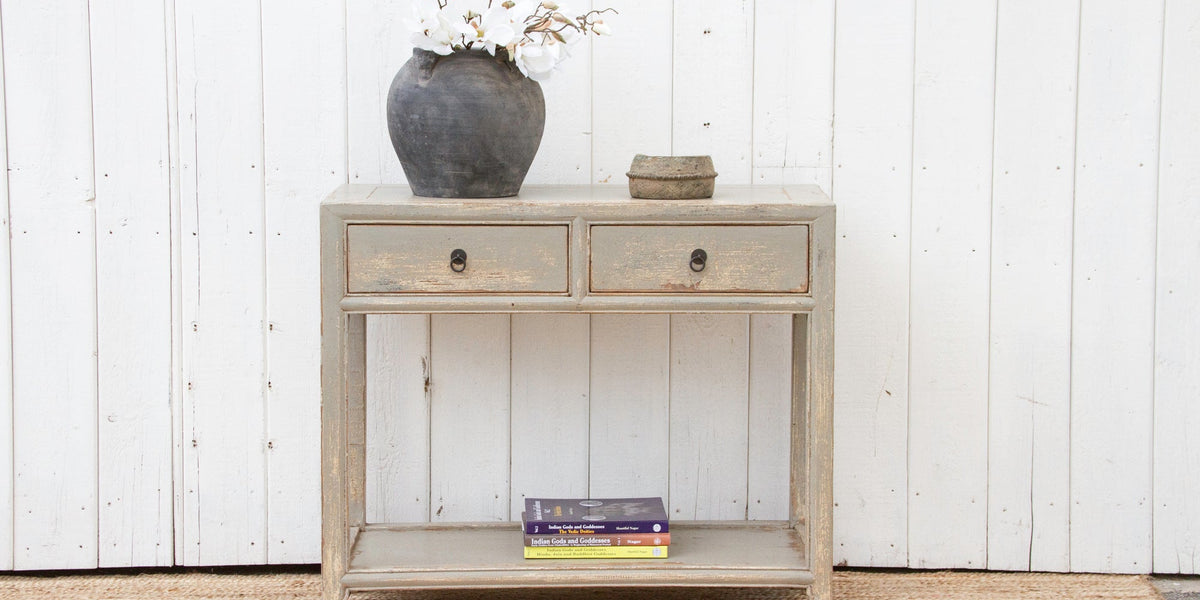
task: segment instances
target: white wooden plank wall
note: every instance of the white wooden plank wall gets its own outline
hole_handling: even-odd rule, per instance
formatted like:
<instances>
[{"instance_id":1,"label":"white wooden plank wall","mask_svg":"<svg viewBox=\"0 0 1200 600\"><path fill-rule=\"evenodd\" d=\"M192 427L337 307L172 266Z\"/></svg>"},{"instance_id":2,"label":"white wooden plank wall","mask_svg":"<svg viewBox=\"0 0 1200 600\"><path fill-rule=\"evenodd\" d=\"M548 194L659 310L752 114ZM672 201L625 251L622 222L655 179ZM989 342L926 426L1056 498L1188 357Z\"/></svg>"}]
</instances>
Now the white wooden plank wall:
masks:
<instances>
[{"instance_id":1,"label":"white wooden plank wall","mask_svg":"<svg viewBox=\"0 0 1200 600\"><path fill-rule=\"evenodd\" d=\"M1074 571L1149 571L1152 558L1152 527L1156 208L1163 23L1163 5L1159 2L1134 5L1118 0L1101 0L1081 5L1080 27L1074 209L1071 399L1071 470L1070 565Z\"/></svg>"},{"instance_id":2,"label":"white wooden plank wall","mask_svg":"<svg viewBox=\"0 0 1200 600\"><path fill-rule=\"evenodd\" d=\"M509 520L510 511L511 333L511 318L507 315L433 315L430 328L431 397L430 424L430 468L431 520L447 522Z\"/></svg>"},{"instance_id":3,"label":"white wooden plank wall","mask_svg":"<svg viewBox=\"0 0 1200 600\"><path fill-rule=\"evenodd\" d=\"M8 169L7 135L5 113L5 96L3 18L0 13L0 519L13 514L14 491L13 486L13 421L12 350L11 239ZM0 569L13 569L13 527L0 527Z\"/></svg>"},{"instance_id":4,"label":"white wooden plank wall","mask_svg":"<svg viewBox=\"0 0 1200 600\"><path fill-rule=\"evenodd\" d=\"M430 407L429 315L368 315L367 320L367 377L370 384L367 389L366 518L369 522L425 522L430 520L429 501L430 463L429 441Z\"/></svg>"},{"instance_id":5,"label":"white wooden plank wall","mask_svg":"<svg viewBox=\"0 0 1200 600\"><path fill-rule=\"evenodd\" d=\"M915 567L981 568L986 566L988 458L988 332L993 98L996 2L959 2L955 0L916 0L913 112L911 224L911 280L925 283L909 286L909 375L908 511L909 565Z\"/></svg>"},{"instance_id":6,"label":"white wooden plank wall","mask_svg":"<svg viewBox=\"0 0 1200 600\"><path fill-rule=\"evenodd\" d=\"M13 510L14 568L25 569L55 565L61 568L93 568L98 566L98 501L96 315L96 254L89 26L86 1L57 0L50 2L6 3L3 8L6 123L12 278Z\"/></svg>"},{"instance_id":7,"label":"white wooden plank wall","mask_svg":"<svg viewBox=\"0 0 1200 600\"><path fill-rule=\"evenodd\" d=\"M686 520L744 519L746 515L749 364L749 315L691 315L670 316L669 480L669 514L671 518Z\"/></svg>"},{"instance_id":8,"label":"white wooden plank wall","mask_svg":"<svg viewBox=\"0 0 1200 600\"><path fill-rule=\"evenodd\" d=\"M670 350L671 317L667 315L606 315L592 315L591 348L591 385L589 490L593 497L634 496L660 496L670 504L669 486Z\"/></svg>"},{"instance_id":9,"label":"white wooden plank wall","mask_svg":"<svg viewBox=\"0 0 1200 600\"><path fill-rule=\"evenodd\" d=\"M181 185L181 248L183 299L183 399L183 468L178 480L183 495L181 523L175 534L184 540L181 564L258 564L267 562L267 504L265 343L266 339L264 125L260 3L229 0L216 4L191 0L175 2L179 101Z\"/></svg>"},{"instance_id":10,"label":"white wooden plank wall","mask_svg":"<svg viewBox=\"0 0 1200 600\"><path fill-rule=\"evenodd\" d=\"M183 230L183 217L181 139L179 72L179 59L175 3L164 2L165 16L164 29L167 49L166 64L167 88L165 94L168 110L168 143L171 159L169 164L171 188L168 201L172 215L171 224L171 279L172 347L171 351L172 379L170 390L172 410L172 430L173 516L174 561L177 565L185 553L185 537L179 533L183 531L185 500L183 480L185 460L184 446L191 441L183 435L185 419L181 400L186 389L185 378L180 376L184 358L184 346L182 342L186 325L183 321L184 291L180 282L184 281L183 247L186 240Z\"/></svg>"},{"instance_id":11,"label":"white wooden plank wall","mask_svg":"<svg viewBox=\"0 0 1200 600\"><path fill-rule=\"evenodd\" d=\"M100 567L167 566L174 564L172 420L172 333L171 202L171 158L168 129L165 5L160 3L133 4L108 0L90 5L93 131L95 136L97 312L98 318L99 501Z\"/></svg>"},{"instance_id":12,"label":"white wooden plank wall","mask_svg":"<svg viewBox=\"0 0 1200 600\"><path fill-rule=\"evenodd\" d=\"M312 275L319 270L319 239L315 217L323 192L347 181L346 13L344 6L322 0L262 0L262 52L265 201L266 352L267 558L270 563L308 562L320 541L319 519L313 519L312 507L320 504L319 490L310 483L320 479L320 380L319 335L319 280Z\"/></svg>"},{"instance_id":13,"label":"white wooden plank wall","mask_svg":"<svg viewBox=\"0 0 1200 600\"><path fill-rule=\"evenodd\" d=\"M1200 184L1197 8L1185 0L961 3L936 0L578 0L574 8L614 6L614 36L587 42L544 87L548 114L544 142L527 183L622 183L632 154L712 154L722 183L818 183L839 203L834 560L852 566L1200 573L1200 465L1196 325ZM382 121L388 85L412 50L402 24L415 1L255 2L24 0L0 6L0 273L0 569L315 562L319 557L316 202L340 182L404 182ZM680 517L777 518L785 516L790 320L774 316L414 316L368 319L367 520L513 519L527 494L663 495Z\"/></svg>"},{"instance_id":14,"label":"white wooden plank wall","mask_svg":"<svg viewBox=\"0 0 1200 600\"><path fill-rule=\"evenodd\" d=\"M349 183L401 183L405 181L401 166L391 146L384 119L388 90L395 73L411 55L412 45L403 21L411 17L413 0L345 0L347 128L348 178Z\"/></svg>"},{"instance_id":15,"label":"white wooden plank wall","mask_svg":"<svg viewBox=\"0 0 1200 600\"><path fill-rule=\"evenodd\" d=\"M675 3L673 24L672 152L677 155L710 154L723 183L750 183L752 168L753 125L754 3L746 0L695 0ZM711 75L716 72L722 73L720 85L716 85Z\"/></svg>"},{"instance_id":16,"label":"white wooden plank wall","mask_svg":"<svg viewBox=\"0 0 1200 600\"><path fill-rule=\"evenodd\" d=\"M753 125L753 184L817 184L829 192L831 180L834 86L834 0L755 0L754 5Z\"/></svg>"},{"instance_id":17,"label":"white wooden plank wall","mask_svg":"<svg viewBox=\"0 0 1200 600\"><path fill-rule=\"evenodd\" d=\"M626 16L611 17L623 34L639 40L636 44L610 43L616 36L593 43L591 68L593 90L598 99L592 106L592 146L593 183L616 184L624 182L633 154L672 155L673 45L673 0L597 0L597 6L609 6Z\"/></svg>"},{"instance_id":18,"label":"white wooden plank wall","mask_svg":"<svg viewBox=\"0 0 1200 600\"><path fill-rule=\"evenodd\" d=\"M1070 465L1070 381L1072 226L1077 54L1078 38L1074 31L1080 17L1078 4L1011 0L998 3L996 38L996 87L992 182L991 275L988 452L988 569L1069 571Z\"/></svg>"},{"instance_id":19,"label":"white wooden plank wall","mask_svg":"<svg viewBox=\"0 0 1200 600\"><path fill-rule=\"evenodd\" d=\"M1200 292L1200 237L1195 235L1194 225L1200 221L1200 118L1200 74L1195 67L1200 60L1200 4L1170 0L1165 5L1166 16L1158 173L1158 203L1155 356L1154 452L1153 571L1165 573L1200 573L1200 483L1195 474L1200 472L1200 440L1194 433L1200 429L1200 371L1200 321L1194 316Z\"/></svg>"},{"instance_id":20,"label":"white wooden plank wall","mask_svg":"<svg viewBox=\"0 0 1200 600\"><path fill-rule=\"evenodd\" d=\"M591 74L589 68L571 68L577 63L581 66L591 64L591 40L587 39L572 47L569 61L559 66L552 77L542 85L546 115L543 141L527 176L527 180L569 184L587 184L591 179L592 91ZM579 15L591 9L591 0L575 0L569 4ZM394 160L394 152L388 157Z\"/></svg>"},{"instance_id":21,"label":"white wooden plank wall","mask_svg":"<svg viewBox=\"0 0 1200 600\"><path fill-rule=\"evenodd\" d=\"M836 56L833 137L833 197L838 204L837 235L835 347L834 478L835 563L864 566L908 565L908 500L909 362L910 203L912 188L913 40L914 5L912 1L840 0L836 11Z\"/></svg>"},{"instance_id":22,"label":"white wooden plank wall","mask_svg":"<svg viewBox=\"0 0 1200 600\"><path fill-rule=\"evenodd\" d=\"M758 314L750 316L749 345L747 467L747 518L757 520L780 518L788 513L790 498L790 455L779 450L788 447L791 439L792 319L791 315Z\"/></svg>"},{"instance_id":23,"label":"white wooden plank wall","mask_svg":"<svg viewBox=\"0 0 1200 600\"><path fill-rule=\"evenodd\" d=\"M590 381L590 317L586 315L565 314L561 315L515 315L511 317L511 436L510 440L511 482L509 519L520 520L526 496L571 498L588 496Z\"/></svg>"}]
</instances>

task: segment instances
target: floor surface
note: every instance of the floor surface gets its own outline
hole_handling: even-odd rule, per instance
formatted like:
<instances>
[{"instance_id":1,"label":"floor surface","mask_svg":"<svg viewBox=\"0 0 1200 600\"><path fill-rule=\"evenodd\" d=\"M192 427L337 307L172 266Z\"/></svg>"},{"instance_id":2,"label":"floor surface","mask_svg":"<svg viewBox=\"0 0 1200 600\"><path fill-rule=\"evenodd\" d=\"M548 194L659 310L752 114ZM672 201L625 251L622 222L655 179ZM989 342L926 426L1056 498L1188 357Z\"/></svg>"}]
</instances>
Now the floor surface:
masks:
<instances>
[{"instance_id":1,"label":"floor surface","mask_svg":"<svg viewBox=\"0 0 1200 600\"><path fill-rule=\"evenodd\" d=\"M838 570L834 577L835 600L1200 600L1200 577L1170 577L1150 578L1145 576L881 570ZM319 573L315 567L281 568L185 569L141 571L131 570L90 572L0 574L0 600L259 600L319 600ZM555 591L533 594L519 590L464 593L370 595L369 600L637 600L700 600L783 599L792 595L748 590L715 591L679 589L669 592L658 590L584 590L568 593Z\"/></svg>"},{"instance_id":2,"label":"floor surface","mask_svg":"<svg viewBox=\"0 0 1200 600\"><path fill-rule=\"evenodd\" d=\"M1152 584L1162 595L1165 600L1200 600L1200 576L1157 576L1152 578Z\"/></svg>"}]
</instances>

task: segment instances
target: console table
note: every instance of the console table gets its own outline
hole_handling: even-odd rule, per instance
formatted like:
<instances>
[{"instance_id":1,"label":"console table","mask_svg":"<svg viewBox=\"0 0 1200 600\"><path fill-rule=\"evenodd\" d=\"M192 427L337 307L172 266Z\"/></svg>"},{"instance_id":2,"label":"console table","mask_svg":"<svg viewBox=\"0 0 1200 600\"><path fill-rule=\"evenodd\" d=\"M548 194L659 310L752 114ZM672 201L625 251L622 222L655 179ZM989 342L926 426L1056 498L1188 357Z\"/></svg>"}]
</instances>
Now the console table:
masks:
<instances>
[{"instance_id":1,"label":"console table","mask_svg":"<svg viewBox=\"0 0 1200 600\"><path fill-rule=\"evenodd\" d=\"M323 599L333 600L415 589L673 587L789 588L818 600L830 599L832 475L834 208L816 186L772 187L762 186L718 187L713 199L685 201L635 200L620 186L526 187L518 198L455 200L413 197L406 186L346 185L334 192L321 206L322 382L322 555ZM792 403L791 422L789 519L781 521L673 521L670 559L582 560L523 560L520 523L407 524L367 523L365 517L365 315L371 313L521 313L525 312L646 313L785 313L793 315Z\"/></svg>"}]
</instances>

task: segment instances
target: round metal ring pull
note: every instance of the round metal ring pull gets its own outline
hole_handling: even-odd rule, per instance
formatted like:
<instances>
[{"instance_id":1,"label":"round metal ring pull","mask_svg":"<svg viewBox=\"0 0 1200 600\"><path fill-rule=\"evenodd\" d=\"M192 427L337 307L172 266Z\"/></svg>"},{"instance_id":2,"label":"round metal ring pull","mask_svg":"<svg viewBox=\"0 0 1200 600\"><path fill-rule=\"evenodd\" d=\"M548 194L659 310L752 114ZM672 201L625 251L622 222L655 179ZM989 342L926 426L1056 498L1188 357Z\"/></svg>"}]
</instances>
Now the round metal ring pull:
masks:
<instances>
[{"instance_id":1,"label":"round metal ring pull","mask_svg":"<svg viewBox=\"0 0 1200 600\"><path fill-rule=\"evenodd\" d=\"M698 273L704 270L706 266L707 254L703 249L695 249L691 254L690 262L689 265L691 270Z\"/></svg>"},{"instance_id":2,"label":"round metal ring pull","mask_svg":"<svg viewBox=\"0 0 1200 600\"><path fill-rule=\"evenodd\" d=\"M461 249L456 249L452 251L450 261L450 268L455 272L462 272L466 269L467 255L465 251Z\"/></svg>"}]
</instances>

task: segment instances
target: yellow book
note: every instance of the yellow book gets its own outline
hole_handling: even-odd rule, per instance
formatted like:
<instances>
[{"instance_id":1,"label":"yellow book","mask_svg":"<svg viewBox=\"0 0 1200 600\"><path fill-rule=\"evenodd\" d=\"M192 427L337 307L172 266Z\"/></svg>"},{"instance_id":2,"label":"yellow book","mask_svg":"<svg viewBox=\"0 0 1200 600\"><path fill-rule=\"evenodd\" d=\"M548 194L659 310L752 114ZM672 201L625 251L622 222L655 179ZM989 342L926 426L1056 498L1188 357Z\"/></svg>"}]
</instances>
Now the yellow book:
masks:
<instances>
[{"instance_id":1,"label":"yellow book","mask_svg":"<svg viewBox=\"0 0 1200 600\"><path fill-rule=\"evenodd\" d=\"M611 559L636 558L667 558L668 552L668 546L634 546L576 546L524 547L524 559L584 559L588 558Z\"/></svg>"}]
</instances>

